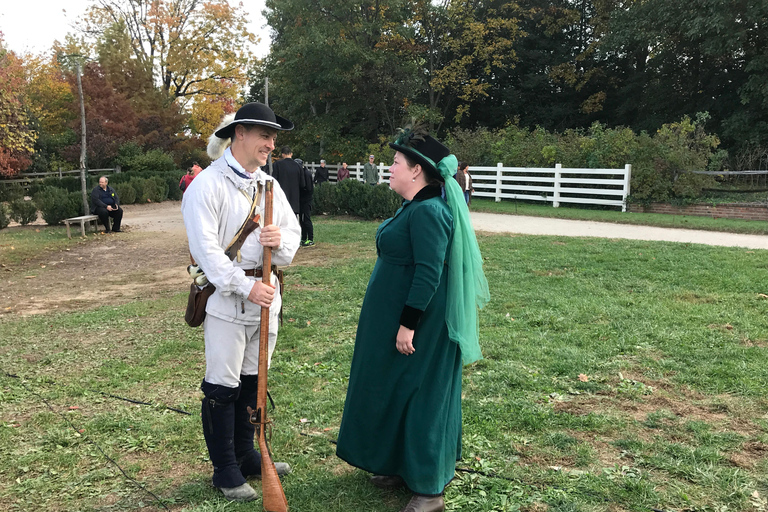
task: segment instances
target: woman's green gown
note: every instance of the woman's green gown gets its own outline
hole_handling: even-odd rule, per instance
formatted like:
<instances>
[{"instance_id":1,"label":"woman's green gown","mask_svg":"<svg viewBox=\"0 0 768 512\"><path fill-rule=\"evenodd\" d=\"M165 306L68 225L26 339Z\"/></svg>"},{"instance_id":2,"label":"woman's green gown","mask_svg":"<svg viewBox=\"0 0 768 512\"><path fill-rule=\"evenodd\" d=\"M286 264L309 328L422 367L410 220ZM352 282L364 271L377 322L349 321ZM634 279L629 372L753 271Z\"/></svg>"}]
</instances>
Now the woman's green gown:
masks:
<instances>
[{"instance_id":1,"label":"woman's green gown","mask_svg":"<svg viewBox=\"0 0 768 512\"><path fill-rule=\"evenodd\" d=\"M453 230L452 216L437 187L424 187L411 202L405 201L394 217L381 224L376 235L378 258L369 281L360 316L345 406L337 444L337 455L352 465L378 475L400 475L414 493L429 495L439 495L454 476L455 463L461 453L461 354L458 344L449 339L445 317L448 261ZM402 355L396 349L396 337L405 305L423 312L414 335L414 354Z\"/></svg>"}]
</instances>

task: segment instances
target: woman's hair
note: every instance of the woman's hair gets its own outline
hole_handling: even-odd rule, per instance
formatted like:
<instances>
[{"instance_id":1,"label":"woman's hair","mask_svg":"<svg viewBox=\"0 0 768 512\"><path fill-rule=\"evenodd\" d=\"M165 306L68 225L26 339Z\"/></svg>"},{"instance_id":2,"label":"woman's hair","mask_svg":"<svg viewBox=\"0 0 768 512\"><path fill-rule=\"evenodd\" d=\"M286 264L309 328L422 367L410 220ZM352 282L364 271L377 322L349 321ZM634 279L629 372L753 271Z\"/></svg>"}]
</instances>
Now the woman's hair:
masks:
<instances>
[{"instance_id":1,"label":"woman's hair","mask_svg":"<svg viewBox=\"0 0 768 512\"><path fill-rule=\"evenodd\" d=\"M422 166L423 173L428 185L435 185L442 184L445 182L441 179L439 179L430 173ZM421 165L420 163L414 160L408 155L401 152L401 155L404 157L409 168L413 168L417 164Z\"/></svg>"},{"instance_id":2,"label":"woman's hair","mask_svg":"<svg viewBox=\"0 0 768 512\"><path fill-rule=\"evenodd\" d=\"M466 169L468 166L469 165L465 162L460 162L458 166L458 169L462 171Z\"/></svg>"}]
</instances>

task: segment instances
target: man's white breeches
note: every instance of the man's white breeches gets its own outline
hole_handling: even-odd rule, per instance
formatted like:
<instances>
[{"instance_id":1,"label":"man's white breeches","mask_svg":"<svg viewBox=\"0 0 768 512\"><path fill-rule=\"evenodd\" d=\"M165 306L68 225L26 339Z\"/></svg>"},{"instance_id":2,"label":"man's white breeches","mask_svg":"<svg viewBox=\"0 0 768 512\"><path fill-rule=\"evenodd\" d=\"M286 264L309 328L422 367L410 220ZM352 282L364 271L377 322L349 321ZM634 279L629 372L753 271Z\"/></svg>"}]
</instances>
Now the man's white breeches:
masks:
<instances>
[{"instance_id":1,"label":"man's white breeches","mask_svg":"<svg viewBox=\"0 0 768 512\"><path fill-rule=\"evenodd\" d=\"M206 369L205 380L209 383L234 388L240 385L240 375L258 375L260 328L260 324L252 325L242 325L229 322L210 315L206 315L204 326ZM270 314L269 343L269 364L276 344L279 322L277 314ZM278 300L271 310L278 312L280 305Z\"/></svg>"}]
</instances>

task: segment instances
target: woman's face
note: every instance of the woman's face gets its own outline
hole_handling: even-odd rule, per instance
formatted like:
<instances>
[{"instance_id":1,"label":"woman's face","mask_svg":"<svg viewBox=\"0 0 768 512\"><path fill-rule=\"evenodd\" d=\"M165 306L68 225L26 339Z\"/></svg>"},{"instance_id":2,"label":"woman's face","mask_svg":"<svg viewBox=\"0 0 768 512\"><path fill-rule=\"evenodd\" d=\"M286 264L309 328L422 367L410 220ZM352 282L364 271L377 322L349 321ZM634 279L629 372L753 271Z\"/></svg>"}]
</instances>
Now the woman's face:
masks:
<instances>
[{"instance_id":1,"label":"woman's face","mask_svg":"<svg viewBox=\"0 0 768 512\"><path fill-rule=\"evenodd\" d=\"M391 166L389 170L391 175L389 179L390 183L390 188L405 198L406 198L413 182L414 172L415 167L409 167L405 157L401 152L396 152Z\"/></svg>"}]
</instances>

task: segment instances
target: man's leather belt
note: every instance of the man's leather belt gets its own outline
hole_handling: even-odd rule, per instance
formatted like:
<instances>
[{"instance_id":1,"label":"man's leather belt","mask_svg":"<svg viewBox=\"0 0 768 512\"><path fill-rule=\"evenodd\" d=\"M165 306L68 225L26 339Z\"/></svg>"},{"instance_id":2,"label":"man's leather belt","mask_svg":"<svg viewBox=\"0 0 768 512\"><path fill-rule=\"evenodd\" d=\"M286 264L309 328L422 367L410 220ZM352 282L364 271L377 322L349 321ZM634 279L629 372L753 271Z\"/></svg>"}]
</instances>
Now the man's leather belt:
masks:
<instances>
[{"instance_id":1,"label":"man's leather belt","mask_svg":"<svg viewBox=\"0 0 768 512\"><path fill-rule=\"evenodd\" d=\"M262 268L258 268L254 269L246 269L245 271L245 275L249 277L254 277L259 278L263 277L263 273ZM272 272L277 272L277 268L274 264L272 267Z\"/></svg>"}]
</instances>

